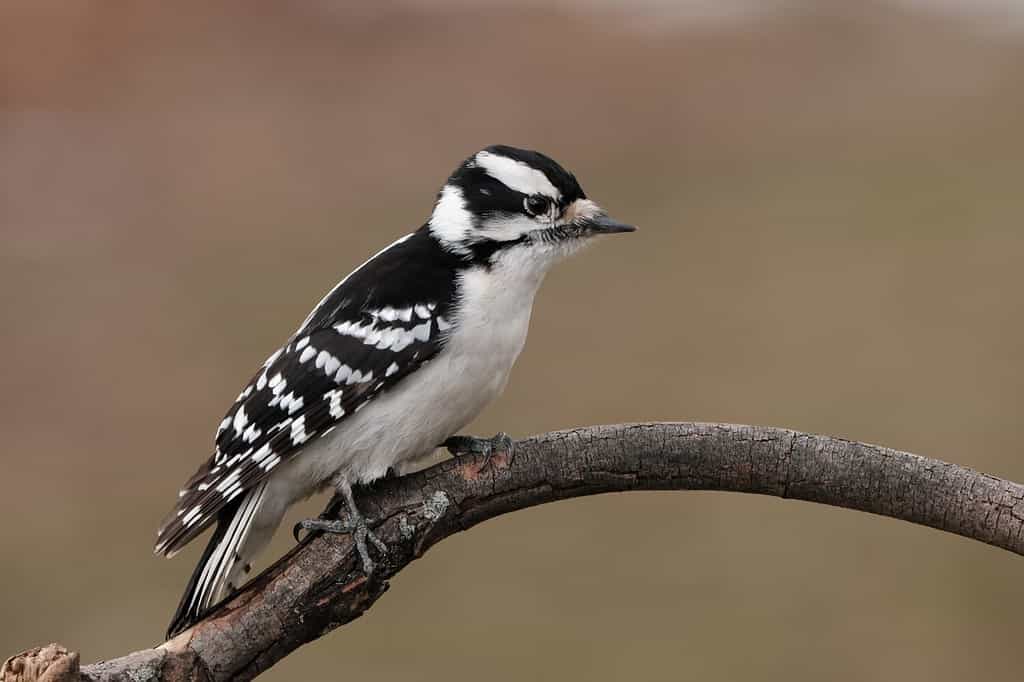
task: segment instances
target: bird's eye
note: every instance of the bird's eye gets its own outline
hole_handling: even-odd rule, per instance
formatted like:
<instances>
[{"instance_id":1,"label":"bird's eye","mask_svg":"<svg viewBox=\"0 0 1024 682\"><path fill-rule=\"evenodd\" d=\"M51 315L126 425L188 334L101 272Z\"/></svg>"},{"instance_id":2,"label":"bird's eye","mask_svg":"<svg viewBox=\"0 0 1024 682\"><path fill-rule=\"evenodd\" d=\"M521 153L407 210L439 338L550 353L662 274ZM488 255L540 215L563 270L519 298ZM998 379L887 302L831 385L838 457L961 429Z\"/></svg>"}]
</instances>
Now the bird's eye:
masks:
<instances>
[{"instance_id":1,"label":"bird's eye","mask_svg":"<svg viewBox=\"0 0 1024 682\"><path fill-rule=\"evenodd\" d=\"M534 194L525 198L524 205L526 212L534 216L547 214L551 203L550 199L544 195Z\"/></svg>"}]
</instances>

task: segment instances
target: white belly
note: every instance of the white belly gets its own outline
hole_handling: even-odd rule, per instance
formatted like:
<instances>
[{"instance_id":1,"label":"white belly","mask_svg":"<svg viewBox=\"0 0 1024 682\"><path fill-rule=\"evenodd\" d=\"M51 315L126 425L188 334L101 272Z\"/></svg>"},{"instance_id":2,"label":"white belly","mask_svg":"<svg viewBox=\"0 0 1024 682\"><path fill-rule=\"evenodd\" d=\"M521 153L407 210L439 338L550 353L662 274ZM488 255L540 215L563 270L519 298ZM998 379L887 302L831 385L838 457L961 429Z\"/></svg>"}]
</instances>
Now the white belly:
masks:
<instances>
[{"instance_id":1,"label":"white belly","mask_svg":"<svg viewBox=\"0 0 1024 682\"><path fill-rule=\"evenodd\" d=\"M521 268L467 271L462 276L452 332L441 352L427 364L341 422L327 437L315 440L274 474L272 484L293 500L305 497L324 485L343 478L352 483L364 483L383 477L389 468L426 455L473 420L488 403L503 392L513 365L525 343L533 300L546 268L526 272Z\"/></svg>"}]
</instances>

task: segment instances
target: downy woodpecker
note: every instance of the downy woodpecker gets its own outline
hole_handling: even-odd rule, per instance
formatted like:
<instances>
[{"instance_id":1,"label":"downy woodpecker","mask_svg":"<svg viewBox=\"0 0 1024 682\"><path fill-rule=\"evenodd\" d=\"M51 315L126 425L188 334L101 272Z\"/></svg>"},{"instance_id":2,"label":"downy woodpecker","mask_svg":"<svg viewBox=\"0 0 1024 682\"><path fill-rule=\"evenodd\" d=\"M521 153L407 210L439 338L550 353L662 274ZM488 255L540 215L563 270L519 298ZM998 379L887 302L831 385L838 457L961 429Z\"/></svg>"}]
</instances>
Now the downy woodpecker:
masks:
<instances>
[{"instance_id":1,"label":"downy woodpecker","mask_svg":"<svg viewBox=\"0 0 1024 682\"><path fill-rule=\"evenodd\" d=\"M289 506L325 488L337 488L347 502L348 521L308 520L302 527L353 533L365 572L374 570L365 540L386 552L353 503L351 485L371 482L434 451L442 443L454 450L489 448L491 442L454 435L501 393L525 341L535 294L549 268L599 235L632 231L634 227L615 221L585 195L574 176L544 154L506 146L491 146L464 160L443 185L428 223L384 248L340 282L317 305L293 335L264 364L240 394L217 429L214 453L185 484L174 508L159 528L155 552L170 557L215 521L218 525L189 583L169 629L170 636L186 628L242 583L254 556L265 547ZM494 447L508 447L507 436L494 441Z\"/></svg>"}]
</instances>

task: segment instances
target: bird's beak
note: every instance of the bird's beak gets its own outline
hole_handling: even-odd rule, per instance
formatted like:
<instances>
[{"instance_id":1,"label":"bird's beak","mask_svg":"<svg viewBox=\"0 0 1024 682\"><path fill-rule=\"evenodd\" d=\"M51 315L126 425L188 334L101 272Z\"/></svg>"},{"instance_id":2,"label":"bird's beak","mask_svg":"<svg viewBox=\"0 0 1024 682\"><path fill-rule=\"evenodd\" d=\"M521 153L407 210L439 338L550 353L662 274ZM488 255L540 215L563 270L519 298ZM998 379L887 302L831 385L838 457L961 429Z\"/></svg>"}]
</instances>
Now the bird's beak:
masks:
<instances>
[{"instance_id":1,"label":"bird's beak","mask_svg":"<svg viewBox=\"0 0 1024 682\"><path fill-rule=\"evenodd\" d=\"M574 225L581 230L580 235L586 235L620 233L636 231L636 227L628 224L622 223L608 216L602 208L591 200L582 198L575 201L567 207L562 218L569 224Z\"/></svg>"},{"instance_id":2,"label":"bird's beak","mask_svg":"<svg viewBox=\"0 0 1024 682\"><path fill-rule=\"evenodd\" d=\"M635 226L620 222L606 215L598 215L587 219L585 225L592 232L596 234L607 234L633 232L637 229Z\"/></svg>"}]
</instances>

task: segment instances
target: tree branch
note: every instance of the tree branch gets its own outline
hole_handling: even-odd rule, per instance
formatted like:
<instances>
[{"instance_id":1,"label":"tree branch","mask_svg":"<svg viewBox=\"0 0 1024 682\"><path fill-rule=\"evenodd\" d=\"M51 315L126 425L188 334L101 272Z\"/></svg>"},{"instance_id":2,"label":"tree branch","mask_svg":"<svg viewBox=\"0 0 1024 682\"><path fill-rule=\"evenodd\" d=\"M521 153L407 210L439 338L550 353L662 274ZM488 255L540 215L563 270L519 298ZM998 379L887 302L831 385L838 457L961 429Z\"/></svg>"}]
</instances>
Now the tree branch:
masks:
<instances>
[{"instance_id":1,"label":"tree branch","mask_svg":"<svg viewBox=\"0 0 1024 682\"><path fill-rule=\"evenodd\" d=\"M317 536L303 542L195 627L164 644L114 660L85 666L58 679L102 681L130 679L201 680L251 679L295 649L360 616L387 590L390 578L440 540L495 516L556 500L608 492L638 490L723 490L792 498L875 513L941 529L1022 554L1024 549L1024 486L952 464L872 445L781 429L714 424L652 423L583 428L545 434L517 442L513 457L495 456L485 468L481 457L449 460L423 471L376 485L357 501L389 548L389 555L369 581L362 575L348 536ZM0 680L35 679L9 677L4 672Z\"/></svg>"}]
</instances>

